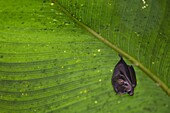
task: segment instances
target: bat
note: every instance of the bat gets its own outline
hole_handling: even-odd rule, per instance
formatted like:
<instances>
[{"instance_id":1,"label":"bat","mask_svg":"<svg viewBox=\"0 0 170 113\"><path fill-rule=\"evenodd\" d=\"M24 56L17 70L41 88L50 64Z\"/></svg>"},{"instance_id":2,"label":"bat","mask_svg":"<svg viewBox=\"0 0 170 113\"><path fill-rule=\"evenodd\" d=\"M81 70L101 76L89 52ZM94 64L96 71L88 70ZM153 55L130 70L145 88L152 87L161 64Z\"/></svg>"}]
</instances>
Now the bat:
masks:
<instances>
[{"instance_id":1,"label":"bat","mask_svg":"<svg viewBox=\"0 0 170 113\"><path fill-rule=\"evenodd\" d=\"M116 65L114 69L113 74L111 79L112 85L116 94L124 94L128 93L131 96L133 96L134 92L134 88L136 87L137 83L136 79L136 75L134 69L132 65L127 65L125 61L124 61L122 56L120 54L119 57L120 55L120 60Z\"/></svg>"}]
</instances>

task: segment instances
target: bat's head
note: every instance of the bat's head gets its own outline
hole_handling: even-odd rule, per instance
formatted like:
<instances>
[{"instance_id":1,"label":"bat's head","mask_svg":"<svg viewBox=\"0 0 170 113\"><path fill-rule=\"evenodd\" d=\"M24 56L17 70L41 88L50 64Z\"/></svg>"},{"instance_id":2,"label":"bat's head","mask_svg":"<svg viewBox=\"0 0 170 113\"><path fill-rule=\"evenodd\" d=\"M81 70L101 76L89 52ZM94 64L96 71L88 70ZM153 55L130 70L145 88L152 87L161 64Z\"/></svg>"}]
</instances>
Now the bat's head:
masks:
<instances>
[{"instance_id":1,"label":"bat's head","mask_svg":"<svg viewBox=\"0 0 170 113\"><path fill-rule=\"evenodd\" d=\"M126 81L122 79L118 79L118 80L114 82L114 88L115 92L119 94L123 94L128 93L131 97L134 93L134 88Z\"/></svg>"},{"instance_id":2,"label":"bat's head","mask_svg":"<svg viewBox=\"0 0 170 113\"><path fill-rule=\"evenodd\" d=\"M126 81L124 81L123 88L124 86L124 91L130 95L131 97L134 93L134 88L131 86L133 85L131 85Z\"/></svg>"}]
</instances>

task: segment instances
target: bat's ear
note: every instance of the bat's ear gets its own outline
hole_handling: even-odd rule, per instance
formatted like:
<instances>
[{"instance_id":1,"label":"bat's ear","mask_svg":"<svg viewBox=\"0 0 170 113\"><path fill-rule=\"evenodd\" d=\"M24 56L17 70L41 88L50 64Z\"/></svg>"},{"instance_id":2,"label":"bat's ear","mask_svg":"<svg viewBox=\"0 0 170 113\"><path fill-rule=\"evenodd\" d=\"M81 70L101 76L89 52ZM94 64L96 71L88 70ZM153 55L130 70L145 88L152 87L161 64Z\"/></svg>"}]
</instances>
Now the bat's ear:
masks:
<instances>
[{"instance_id":1,"label":"bat's ear","mask_svg":"<svg viewBox=\"0 0 170 113\"><path fill-rule=\"evenodd\" d=\"M130 92L129 95L132 96L135 94L132 92Z\"/></svg>"}]
</instances>

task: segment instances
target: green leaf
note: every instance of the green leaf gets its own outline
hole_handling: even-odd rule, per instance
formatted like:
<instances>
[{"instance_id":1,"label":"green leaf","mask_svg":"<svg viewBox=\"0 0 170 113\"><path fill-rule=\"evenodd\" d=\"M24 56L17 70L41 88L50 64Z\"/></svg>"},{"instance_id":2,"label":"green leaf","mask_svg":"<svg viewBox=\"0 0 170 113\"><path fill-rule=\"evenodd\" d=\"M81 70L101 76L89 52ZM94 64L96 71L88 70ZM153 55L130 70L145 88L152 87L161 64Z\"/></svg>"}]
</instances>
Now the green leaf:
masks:
<instances>
[{"instance_id":1,"label":"green leaf","mask_svg":"<svg viewBox=\"0 0 170 113\"><path fill-rule=\"evenodd\" d=\"M168 78L169 66L169 61L168 57L170 52L168 51L169 45L169 39L168 41L169 32L166 30L170 27L168 25L166 29L162 29L162 23L165 27L170 18L164 16L161 11L163 11L166 13L165 6L166 8L166 0L160 4L157 3L160 1L151 3L142 0L142 6L140 2L137 6L135 3L137 2L132 3L128 1L119 1L115 0L115 2L107 0L108 1L99 0L101 1L90 1L92 2L84 1L68 1L62 0L58 2L65 5L66 9L59 4L59 5L64 12L81 26L94 35L99 39L131 61L143 71L152 79L158 83L162 89L166 91L168 95L170 95L170 91L168 87L170 82ZM161 10L158 12L154 9ZM132 8L131 4L135 4ZM88 12L85 16L84 12ZM131 53L134 57L130 56ZM156 52L157 56L154 56ZM157 76L161 74L163 76ZM139 14L141 15L136 15L136 13ZM121 4L119 7L119 2ZM137 60L134 58L136 56ZM82 23L88 24L86 25ZM91 28L87 27L90 26ZM165 15L168 16L168 14ZM91 17L90 18L85 17ZM83 22L82 20L83 17Z\"/></svg>"},{"instance_id":2,"label":"green leaf","mask_svg":"<svg viewBox=\"0 0 170 113\"><path fill-rule=\"evenodd\" d=\"M167 113L170 108L170 101L169 97L164 91L168 92L169 89L163 91L153 80L146 76L146 68L155 77L166 87L169 88L169 77L168 73L169 67L169 59L170 53L168 49L169 35L168 15L170 9L168 0L163 2L158 0L145 4L141 1L133 1L113 0L92 0L91 2L83 0L57 0L61 6L55 2L51 2L44 0L29 1L17 0L8 0L4 1L0 0L0 5L0 91L0 113L44 113L48 112L59 113L73 113L78 112L83 113L101 113L117 113L128 112L126 113L140 112ZM134 96L124 95L116 95L111 85L111 81L112 71L115 65L119 61L118 52L122 53L127 59L127 63L134 65L137 77L138 84L135 90ZM82 28L82 26L93 34L93 36ZM97 37L104 40L105 41L98 40ZM146 19L143 20L144 15L146 15ZM139 66L143 64L144 69ZM129 59L134 63L128 62ZM140 68L145 71L143 73ZM155 11L155 8L160 9ZM76 17L79 21L75 20ZM137 62L138 66L135 66Z\"/></svg>"}]
</instances>

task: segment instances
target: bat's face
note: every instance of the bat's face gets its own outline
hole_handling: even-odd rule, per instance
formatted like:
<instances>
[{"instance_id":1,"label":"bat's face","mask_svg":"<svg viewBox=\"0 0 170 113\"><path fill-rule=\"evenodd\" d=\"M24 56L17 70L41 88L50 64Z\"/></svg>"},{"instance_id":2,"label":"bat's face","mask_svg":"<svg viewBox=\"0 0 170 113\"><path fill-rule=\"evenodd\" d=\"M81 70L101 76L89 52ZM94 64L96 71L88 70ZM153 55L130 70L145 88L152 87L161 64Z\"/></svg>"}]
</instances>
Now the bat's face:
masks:
<instances>
[{"instance_id":1,"label":"bat's face","mask_svg":"<svg viewBox=\"0 0 170 113\"><path fill-rule=\"evenodd\" d=\"M136 85L136 78L135 73L133 67L128 65L124 62L123 58L121 58L121 59L117 65L115 66L114 71L112 78L112 84L116 93L119 94L124 94L128 93L131 97L134 93L134 89Z\"/></svg>"},{"instance_id":2,"label":"bat's face","mask_svg":"<svg viewBox=\"0 0 170 113\"><path fill-rule=\"evenodd\" d=\"M132 84L130 84L126 81L122 79L119 79L113 82L115 83L112 85L114 85L114 89L116 93L120 94L124 94L127 93L132 96L134 92L134 88L130 85Z\"/></svg>"},{"instance_id":3,"label":"bat's face","mask_svg":"<svg viewBox=\"0 0 170 113\"><path fill-rule=\"evenodd\" d=\"M133 87L126 81L122 79L118 79L115 86L116 92L121 93L128 93L129 95L133 95Z\"/></svg>"}]
</instances>

